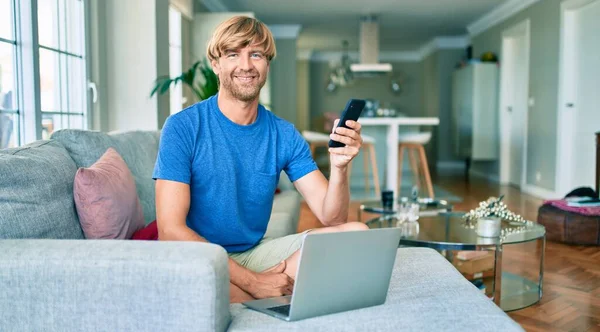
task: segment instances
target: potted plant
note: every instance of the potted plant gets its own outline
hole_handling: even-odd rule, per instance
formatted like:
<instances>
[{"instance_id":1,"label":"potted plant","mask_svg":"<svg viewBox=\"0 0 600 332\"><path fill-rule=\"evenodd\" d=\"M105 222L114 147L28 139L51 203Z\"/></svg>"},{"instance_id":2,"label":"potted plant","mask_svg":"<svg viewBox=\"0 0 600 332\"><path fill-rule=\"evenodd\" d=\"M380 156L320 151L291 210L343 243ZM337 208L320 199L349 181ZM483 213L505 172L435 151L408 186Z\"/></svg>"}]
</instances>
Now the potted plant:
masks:
<instances>
[{"instance_id":1,"label":"potted plant","mask_svg":"<svg viewBox=\"0 0 600 332\"><path fill-rule=\"evenodd\" d=\"M207 60L196 61L187 71L176 77L172 78L167 75L157 78L153 89L151 92L151 98L155 93L162 94L167 92L171 86L181 83L185 84L190 87L199 101L204 100L214 95L218 92L218 77L213 71Z\"/></svg>"},{"instance_id":2,"label":"potted plant","mask_svg":"<svg viewBox=\"0 0 600 332\"><path fill-rule=\"evenodd\" d=\"M472 223L476 223L475 227L477 235L483 237L490 237L492 238L499 237L501 232L501 221L506 215L506 206L501 201L504 197L503 195L498 198L491 197L487 201L481 202L479 207L475 210L470 211L465 217Z\"/></svg>"}]
</instances>

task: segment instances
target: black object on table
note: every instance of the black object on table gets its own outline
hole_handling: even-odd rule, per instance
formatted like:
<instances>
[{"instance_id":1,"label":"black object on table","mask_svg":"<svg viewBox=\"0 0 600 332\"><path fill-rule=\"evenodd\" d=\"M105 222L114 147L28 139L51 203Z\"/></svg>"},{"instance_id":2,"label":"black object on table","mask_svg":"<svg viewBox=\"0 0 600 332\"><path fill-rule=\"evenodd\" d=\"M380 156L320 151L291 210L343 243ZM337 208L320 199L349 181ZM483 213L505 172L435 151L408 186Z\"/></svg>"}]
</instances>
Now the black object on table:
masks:
<instances>
[{"instance_id":1,"label":"black object on table","mask_svg":"<svg viewBox=\"0 0 600 332\"><path fill-rule=\"evenodd\" d=\"M384 210L389 210L393 209L394 201L394 192L391 190L385 190L387 191L382 191L381 196L381 204Z\"/></svg>"}]
</instances>

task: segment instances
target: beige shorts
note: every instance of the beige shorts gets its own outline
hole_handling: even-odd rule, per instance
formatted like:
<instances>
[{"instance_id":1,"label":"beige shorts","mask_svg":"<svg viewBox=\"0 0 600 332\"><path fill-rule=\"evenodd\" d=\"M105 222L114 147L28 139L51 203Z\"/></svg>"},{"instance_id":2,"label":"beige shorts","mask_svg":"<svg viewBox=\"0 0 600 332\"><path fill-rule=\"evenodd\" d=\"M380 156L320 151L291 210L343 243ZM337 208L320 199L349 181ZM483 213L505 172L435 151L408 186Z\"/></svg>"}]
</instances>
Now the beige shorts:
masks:
<instances>
[{"instance_id":1,"label":"beige shorts","mask_svg":"<svg viewBox=\"0 0 600 332\"><path fill-rule=\"evenodd\" d=\"M303 237L308 231L279 238L264 238L255 246L244 252L234 253L229 253L229 257L234 260L242 266L254 272L260 272L272 267L281 262L289 257L295 252L301 248Z\"/></svg>"}]
</instances>

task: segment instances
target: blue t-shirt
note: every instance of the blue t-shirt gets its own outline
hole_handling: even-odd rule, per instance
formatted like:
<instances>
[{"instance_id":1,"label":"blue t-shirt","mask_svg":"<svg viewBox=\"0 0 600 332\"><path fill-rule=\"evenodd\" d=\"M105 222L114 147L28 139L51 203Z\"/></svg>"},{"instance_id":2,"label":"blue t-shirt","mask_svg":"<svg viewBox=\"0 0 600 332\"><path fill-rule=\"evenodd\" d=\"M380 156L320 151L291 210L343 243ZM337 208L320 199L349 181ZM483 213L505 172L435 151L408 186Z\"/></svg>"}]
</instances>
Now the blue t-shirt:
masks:
<instances>
[{"instance_id":1,"label":"blue t-shirt","mask_svg":"<svg viewBox=\"0 0 600 332\"><path fill-rule=\"evenodd\" d=\"M259 104L256 121L249 125L239 125L228 119L218 108L216 95L169 117L162 130L157 160L152 178L182 182L190 185L191 199L187 222L189 227L210 242L223 246L229 252L242 252L256 245L264 236L270 216L276 187L283 169L292 182L317 169L307 143L292 124L278 117Z\"/></svg>"}]
</instances>

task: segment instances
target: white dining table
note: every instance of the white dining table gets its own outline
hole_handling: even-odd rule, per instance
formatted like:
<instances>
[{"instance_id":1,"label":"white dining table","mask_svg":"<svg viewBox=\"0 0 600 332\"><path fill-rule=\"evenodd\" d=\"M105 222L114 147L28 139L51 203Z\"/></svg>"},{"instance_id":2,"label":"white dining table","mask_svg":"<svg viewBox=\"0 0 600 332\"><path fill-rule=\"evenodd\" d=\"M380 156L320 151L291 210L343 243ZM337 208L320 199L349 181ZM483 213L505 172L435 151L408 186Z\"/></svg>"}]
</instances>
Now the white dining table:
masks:
<instances>
[{"instance_id":1,"label":"white dining table","mask_svg":"<svg viewBox=\"0 0 600 332\"><path fill-rule=\"evenodd\" d=\"M398 178L398 148L399 130L400 126L434 126L439 125L439 118L435 117L382 117L378 118L361 118L357 121L364 127L369 126L383 126L387 127L387 137L386 142L387 148L386 185L387 189L394 191L394 197L398 197L398 190L399 190L397 182Z\"/></svg>"}]
</instances>

